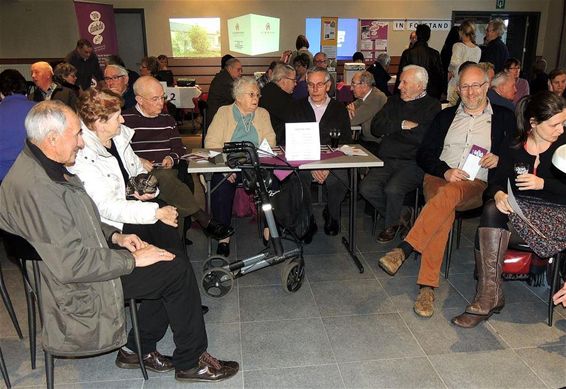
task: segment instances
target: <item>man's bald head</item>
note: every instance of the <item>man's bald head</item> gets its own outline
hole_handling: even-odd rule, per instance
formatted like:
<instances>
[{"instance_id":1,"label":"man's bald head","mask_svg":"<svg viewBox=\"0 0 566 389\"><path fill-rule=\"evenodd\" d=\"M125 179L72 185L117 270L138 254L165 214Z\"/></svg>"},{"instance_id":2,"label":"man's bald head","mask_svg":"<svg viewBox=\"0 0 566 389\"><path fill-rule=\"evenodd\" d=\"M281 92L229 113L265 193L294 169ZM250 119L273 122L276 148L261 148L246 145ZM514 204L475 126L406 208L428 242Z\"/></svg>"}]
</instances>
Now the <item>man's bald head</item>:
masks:
<instances>
[{"instance_id":1,"label":"man's bald head","mask_svg":"<svg viewBox=\"0 0 566 389\"><path fill-rule=\"evenodd\" d=\"M139 106L142 110L144 114L150 117L156 117L162 112L164 103L164 91L162 86L153 76L142 76L136 80L133 87L136 101Z\"/></svg>"},{"instance_id":2,"label":"man's bald head","mask_svg":"<svg viewBox=\"0 0 566 389\"><path fill-rule=\"evenodd\" d=\"M46 91L51 86L53 78L53 70L49 63L43 61L39 61L31 65L31 76L34 83L37 87L44 91Z\"/></svg>"}]
</instances>

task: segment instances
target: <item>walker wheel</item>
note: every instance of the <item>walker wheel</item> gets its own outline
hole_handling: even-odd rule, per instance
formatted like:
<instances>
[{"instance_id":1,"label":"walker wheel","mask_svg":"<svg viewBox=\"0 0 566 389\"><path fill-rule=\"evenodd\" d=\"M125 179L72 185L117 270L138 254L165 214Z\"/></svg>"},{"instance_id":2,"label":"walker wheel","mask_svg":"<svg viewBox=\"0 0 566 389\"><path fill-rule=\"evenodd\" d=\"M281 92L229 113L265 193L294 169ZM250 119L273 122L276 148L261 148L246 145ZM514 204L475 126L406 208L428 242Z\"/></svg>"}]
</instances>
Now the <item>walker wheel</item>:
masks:
<instances>
[{"instance_id":1,"label":"walker wheel","mask_svg":"<svg viewBox=\"0 0 566 389\"><path fill-rule=\"evenodd\" d=\"M203 273L205 273L210 270L214 268L223 268L229 265L229 263L225 257L216 255L208 258L204 261L203 266Z\"/></svg>"},{"instance_id":2,"label":"walker wheel","mask_svg":"<svg viewBox=\"0 0 566 389\"><path fill-rule=\"evenodd\" d=\"M202 280L202 286L205 293L209 296L214 298L218 298L222 297L226 295L232 290L234 282L234 278L231 272L219 267L215 267L208 270L204 273Z\"/></svg>"},{"instance_id":3,"label":"walker wheel","mask_svg":"<svg viewBox=\"0 0 566 389\"><path fill-rule=\"evenodd\" d=\"M298 291L301 287L303 282L305 273L304 268L304 261L301 259L293 259L285 262L281 270L281 280L284 290L289 293L293 293Z\"/></svg>"}]
</instances>

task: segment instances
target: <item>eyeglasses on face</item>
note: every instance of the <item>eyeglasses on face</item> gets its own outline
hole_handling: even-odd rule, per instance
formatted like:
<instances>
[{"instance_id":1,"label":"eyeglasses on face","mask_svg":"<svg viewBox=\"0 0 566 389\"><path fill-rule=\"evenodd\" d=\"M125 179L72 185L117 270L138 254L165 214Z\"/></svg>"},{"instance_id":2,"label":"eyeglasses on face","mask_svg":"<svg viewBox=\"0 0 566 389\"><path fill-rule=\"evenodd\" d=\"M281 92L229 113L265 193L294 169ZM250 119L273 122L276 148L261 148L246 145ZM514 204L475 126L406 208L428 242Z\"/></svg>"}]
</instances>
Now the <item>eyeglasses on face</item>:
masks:
<instances>
[{"instance_id":1,"label":"eyeglasses on face","mask_svg":"<svg viewBox=\"0 0 566 389\"><path fill-rule=\"evenodd\" d=\"M147 97L139 95L142 97L142 98L150 101L154 103L161 102L159 101L163 101L166 99L166 95L159 96Z\"/></svg>"},{"instance_id":2,"label":"eyeglasses on face","mask_svg":"<svg viewBox=\"0 0 566 389\"><path fill-rule=\"evenodd\" d=\"M108 82L109 81L117 81L117 80L122 78L126 76L124 75L116 75L118 76L107 77L109 76L105 77L104 76L104 80Z\"/></svg>"},{"instance_id":3,"label":"eyeglasses on face","mask_svg":"<svg viewBox=\"0 0 566 389\"><path fill-rule=\"evenodd\" d=\"M308 82L307 84L308 88L313 89L317 89L325 87L328 81L324 81L326 82L321 82L314 84L316 83Z\"/></svg>"},{"instance_id":4,"label":"eyeglasses on face","mask_svg":"<svg viewBox=\"0 0 566 389\"><path fill-rule=\"evenodd\" d=\"M360 82L351 82L351 85L352 87L357 86L363 85L366 83Z\"/></svg>"},{"instance_id":5,"label":"eyeglasses on face","mask_svg":"<svg viewBox=\"0 0 566 389\"><path fill-rule=\"evenodd\" d=\"M487 81L482 82L484 83L478 83L459 85L459 87L458 87L461 92L466 92L470 91L477 92L486 84L487 84Z\"/></svg>"},{"instance_id":6,"label":"eyeglasses on face","mask_svg":"<svg viewBox=\"0 0 566 389\"><path fill-rule=\"evenodd\" d=\"M243 95L247 96L253 99L254 98L259 98L257 99L261 98L261 94L260 93L250 92L244 92Z\"/></svg>"}]
</instances>

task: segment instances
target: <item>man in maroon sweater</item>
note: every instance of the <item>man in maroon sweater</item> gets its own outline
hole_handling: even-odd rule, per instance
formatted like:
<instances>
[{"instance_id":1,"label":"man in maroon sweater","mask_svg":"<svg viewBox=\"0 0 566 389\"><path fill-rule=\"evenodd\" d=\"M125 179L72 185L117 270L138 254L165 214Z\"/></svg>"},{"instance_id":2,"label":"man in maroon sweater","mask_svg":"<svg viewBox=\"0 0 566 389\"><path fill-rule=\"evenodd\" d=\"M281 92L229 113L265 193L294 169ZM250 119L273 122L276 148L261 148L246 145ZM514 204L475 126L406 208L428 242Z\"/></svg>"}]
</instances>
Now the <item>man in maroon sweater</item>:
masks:
<instances>
[{"instance_id":1,"label":"man in maroon sweater","mask_svg":"<svg viewBox=\"0 0 566 389\"><path fill-rule=\"evenodd\" d=\"M132 147L141 160L146 170L151 171L158 180L161 193L159 197L170 204L175 206L182 217L191 216L203 227L206 234L218 240L223 239L233 234L234 230L232 227L223 225L215 221L199 207L189 187L179 179L177 167L181 157L186 151L177 128L174 118L168 114L162 113L165 98L163 88L159 82L151 76L142 76L133 85L136 102L136 106L123 111L124 125L136 131L131 141Z\"/></svg>"}]
</instances>

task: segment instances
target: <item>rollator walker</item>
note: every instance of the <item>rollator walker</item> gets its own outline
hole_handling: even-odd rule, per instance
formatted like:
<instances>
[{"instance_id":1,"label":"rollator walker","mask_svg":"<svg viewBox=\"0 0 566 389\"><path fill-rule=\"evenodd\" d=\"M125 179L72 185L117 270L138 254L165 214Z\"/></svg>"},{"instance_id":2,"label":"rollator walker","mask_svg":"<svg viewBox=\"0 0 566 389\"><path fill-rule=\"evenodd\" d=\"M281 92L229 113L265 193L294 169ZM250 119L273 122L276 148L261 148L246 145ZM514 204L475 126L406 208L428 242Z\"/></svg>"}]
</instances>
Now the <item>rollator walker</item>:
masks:
<instances>
[{"instance_id":1,"label":"rollator walker","mask_svg":"<svg viewBox=\"0 0 566 389\"><path fill-rule=\"evenodd\" d=\"M280 169L289 170L294 168L287 166L261 165L254 143L246 142L229 142L224 144L223 151L227 156L227 165L232 169L237 168L242 171L242 179L245 190L253 192L255 203L260 205L261 210L264 214L270 236L270 243L267 248L255 256L229 263L225 257L216 255L208 258L203 265L202 285L205 293L210 296L217 298L225 296L232 290L235 279L255 271L284 262L280 274L283 289L292 294L301 288L305 274L302 243L292 232L284 238L280 236L270 199L275 193L269 190L272 178L269 170ZM296 247L290 250L284 251L282 239L294 242Z\"/></svg>"}]
</instances>

